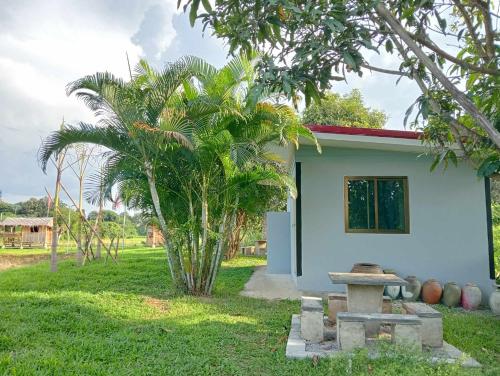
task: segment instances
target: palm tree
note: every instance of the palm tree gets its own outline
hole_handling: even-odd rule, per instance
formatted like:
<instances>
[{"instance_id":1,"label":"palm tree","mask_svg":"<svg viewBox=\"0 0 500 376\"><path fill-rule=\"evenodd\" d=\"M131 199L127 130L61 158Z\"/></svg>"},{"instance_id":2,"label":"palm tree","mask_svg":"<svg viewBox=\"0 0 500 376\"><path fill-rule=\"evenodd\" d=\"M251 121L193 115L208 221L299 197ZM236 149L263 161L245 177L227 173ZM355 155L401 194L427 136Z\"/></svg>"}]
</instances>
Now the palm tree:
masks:
<instances>
[{"instance_id":1,"label":"palm tree","mask_svg":"<svg viewBox=\"0 0 500 376\"><path fill-rule=\"evenodd\" d=\"M165 240L170 272L176 285L188 292L198 294L211 294L237 213L245 208L249 201L241 198L242 192L255 192L254 197L259 200L258 190L270 186L295 192L295 187L282 160L273 153L271 147L293 143L297 146L299 136L315 139L312 133L301 125L295 114L289 107L271 103L272 95L255 82L254 68L256 56L240 56L221 69L217 69L200 59L189 57L169 65L160 73L141 61L131 82L124 82L107 73L85 77L68 86L68 93L74 93L99 115L98 125L81 124L54 133L44 142L40 156L44 170L49 156L76 142L89 142L105 146L110 150L101 178L108 192L116 185L130 207L137 207L157 218Z\"/></svg>"},{"instance_id":2,"label":"palm tree","mask_svg":"<svg viewBox=\"0 0 500 376\"><path fill-rule=\"evenodd\" d=\"M76 125L69 125L59 131L55 132L44 141L39 153L39 159L44 172L52 153L57 155L69 145L80 143L89 143L103 146L109 149L103 175L109 175L121 169L125 171L131 168L141 172L147 180L155 212L166 239L166 250L171 274L174 281L178 278L173 267L173 257L169 252L166 223L157 192L155 173L161 151L173 143L189 148L191 143L179 123L164 121L169 116L164 112L169 101L174 101L183 82L192 75L190 66L197 63L197 58L187 57L168 65L160 72L155 72L145 61L141 61L136 68L136 73L128 83L107 72L86 76L68 85L67 90L68 95L74 94L92 110L98 119L96 125L81 122Z\"/></svg>"}]
</instances>

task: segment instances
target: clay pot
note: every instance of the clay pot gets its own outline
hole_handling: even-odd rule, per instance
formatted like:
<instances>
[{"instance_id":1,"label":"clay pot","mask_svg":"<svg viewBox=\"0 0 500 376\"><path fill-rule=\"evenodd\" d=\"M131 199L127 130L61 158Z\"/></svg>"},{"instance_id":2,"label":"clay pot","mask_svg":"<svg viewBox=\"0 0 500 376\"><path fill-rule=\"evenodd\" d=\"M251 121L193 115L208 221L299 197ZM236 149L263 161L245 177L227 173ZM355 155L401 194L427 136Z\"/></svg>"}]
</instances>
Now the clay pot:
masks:
<instances>
[{"instance_id":1,"label":"clay pot","mask_svg":"<svg viewBox=\"0 0 500 376\"><path fill-rule=\"evenodd\" d=\"M489 305L493 314L498 315L500 315L500 285L496 285L496 290L494 290L491 294L489 298Z\"/></svg>"},{"instance_id":2,"label":"clay pot","mask_svg":"<svg viewBox=\"0 0 500 376\"><path fill-rule=\"evenodd\" d=\"M459 285L457 283L453 282L449 282L444 285L442 301L446 306L451 307L456 307L459 305L461 297L461 289Z\"/></svg>"},{"instance_id":3,"label":"clay pot","mask_svg":"<svg viewBox=\"0 0 500 376\"><path fill-rule=\"evenodd\" d=\"M442 288L440 284L437 280L433 279L429 279L423 284L421 293L422 299L425 303L430 304L435 304L439 303L442 293Z\"/></svg>"},{"instance_id":4,"label":"clay pot","mask_svg":"<svg viewBox=\"0 0 500 376\"><path fill-rule=\"evenodd\" d=\"M404 300L407 301L415 301L419 298L422 286L420 281L414 276L408 276L408 277L404 279L408 282L408 286L402 286L401 289L401 294Z\"/></svg>"},{"instance_id":5,"label":"clay pot","mask_svg":"<svg viewBox=\"0 0 500 376\"><path fill-rule=\"evenodd\" d=\"M370 263L357 263L355 264L354 264L351 270L351 273L359 273L378 274L382 274L383 272L380 266L376 264Z\"/></svg>"},{"instance_id":6,"label":"clay pot","mask_svg":"<svg viewBox=\"0 0 500 376\"><path fill-rule=\"evenodd\" d=\"M476 310L479 306L481 302L482 296L481 290L473 283L467 283L462 290L462 300L461 298L463 308L467 310Z\"/></svg>"},{"instance_id":7,"label":"clay pot","mask_svg":"<svg viewBox=\"0 0 500 376\"><path fill-rule=\"evenodd\" d=\"M386 286L385 288L384 295L388 296L392 299L394 300L398 298L401 290L401 287L399 286Z\"/></svg>"}]
</instances>

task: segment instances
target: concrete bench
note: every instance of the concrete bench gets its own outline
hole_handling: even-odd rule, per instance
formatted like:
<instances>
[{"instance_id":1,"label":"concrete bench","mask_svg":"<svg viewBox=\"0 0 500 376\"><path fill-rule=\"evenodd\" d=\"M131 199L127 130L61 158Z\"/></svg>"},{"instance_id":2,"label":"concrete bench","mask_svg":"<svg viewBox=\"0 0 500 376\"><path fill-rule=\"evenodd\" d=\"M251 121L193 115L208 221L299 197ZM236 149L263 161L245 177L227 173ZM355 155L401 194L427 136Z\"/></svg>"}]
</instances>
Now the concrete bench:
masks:
<instances>
[{"instance_id":1,"label":"concrete bench","mask_svg":"<svg viewBox=\"0 0 500 376\"><path fill-rule=\"evenodd\" d=\"M340 350L349 351L366 346L366 334L365 325L368 323L391 324L391 332L392 342L396 344L411 347L420 350L422 349L422 343L420 329L422 322L416 315L409 315L376 313L370 314L346 312L339 312L337 315L337 343Z\"/></svg>"},{"instance_id":2,"label":"concrete bench","mask_svg":"<svg viewBox=\"0 0 500 376\"><path fill-rule=\"evenodd\" d=\"M250 256L255 255L255 246L243 246L242 248L241 246L242 254L246 256Z\"/></svg>"},{"instance_id":3,"label":"concrete bench","mask_svg":"<svg viewBox=\"0 0 500 376\"><path fill-rule=\"evenodd\" d=\"M442 314L425 303L411 302L406 302L402 304L403 310L406 314L418 316L422 321L422 327L421 331L422 337L422 344L431 347L443 347L443 333Z\"/></svg>"},{"instance_id":4,"label":"concrete bench","mask_svg":"<svg viewBox=\"0 0 500 376\"><path fill-rule=\"evenodd\" d=\"M348 312L347 305L347 295L344 293L328 293L328 318L331 323L336 323L336 317L338 312ZM392 301L390 297L384 296L383 298L382 313L392 313Z\"/></svg>"},{"instance_id":5,"label":"concrete bench","mask_svg":"<svg viewBox=\"0 0 500 376\"><path fill-rule=\"evenodd\" d=\"M323 341L324 337L324 315L322 302L322 298L302 296L301 301L301 324L300 322L301 336L303 339L312 343L318 343Z\"/></svg>"}]
</instances>

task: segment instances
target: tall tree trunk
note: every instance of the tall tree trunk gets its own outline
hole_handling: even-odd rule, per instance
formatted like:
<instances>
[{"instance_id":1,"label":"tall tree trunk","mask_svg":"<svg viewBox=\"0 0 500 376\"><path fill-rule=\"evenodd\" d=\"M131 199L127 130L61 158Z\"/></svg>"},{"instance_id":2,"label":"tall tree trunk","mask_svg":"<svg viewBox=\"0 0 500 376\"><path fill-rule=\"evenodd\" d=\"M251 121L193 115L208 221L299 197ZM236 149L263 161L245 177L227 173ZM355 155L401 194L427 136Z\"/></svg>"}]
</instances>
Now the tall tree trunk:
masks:
<instances>
[{"instance_id":1,"label":"tall tree trunk","mask_svg":"<svg viewBox=\"0 0 500 376\"><path fill-rule=\"evenodd\" d=\"M441 70L426 54L415 42L399 22L384 5L383 2L379 2L376 7L377 14L386 22L396 35L398 35L410 49L431 73L462 107L465 111L469 113L479 126L482 127L499 150L500 148L500 134L485 115L481 113L474 103L460 90L451 82Z\"/></svg>"},{"instance_id":2,"label":"tall tree trunk","mask_svg":"<svg viewBox=\"0 0 500 376\"><path fill-rule=\"evenodd\" d=\"M203 276L205 272L206 267L205 263L207 258L206 256L208 237L208 202L207 183L204 178L202 189L202 207L201 214L202 234L201 247L200 254L198 272L199 270L199 276L197 286L197 291L202 291L203 287L204 280Z\"/></svg>"},{"instance_id":3,"label":"tall tree trunk","mask_svg":"<svg viewBox=\"0 0 500 376\"><path fill-rule=\"evenodd\" d=\"M223 216L222 221L219 227L219 231L218 238L216 243L215 252L212 256L211 264L207 280L207 283L205 288L205 292L207 295L211 295L216 278L222 259L222 255L224 251L225 240L226 236L226 223L228 218L227 211Z\"/></svg>"},{"instance_id":4,"label":"tall tree trunk","mask_svg":"<svg viewBox=\"0 0 500 376\"><path fill-rule=\"evenodd\" d=\"M77 232L77 251L76 258L77 266L83 266L83 261L82 238L82 231L83 223L82 218L83 214L82 210L83 200L83 178L84 177L80 176L79 181L79 196L78 209L79 213L77 225L78 225Z\"/></svg>"},{"instance_id":5,"label":"tall tree trunk","mask_svg":"<svg viewBox=\"0 0 500 376\"><path fill-rule=\"evenodd\" d=\"M167 259L172 279L175 284L179 282L178 274L174 267L174 260L172 254L173 251L169 245L170 241L168 235L166 222L162 212L159 198L154 176L151 165L146 162L145 167L149 187L153 203L155 210L164 239L164 247L167 255Z\"/></svg>"},{"instance_id":6,"label":"tall tree trunk","mask_svg":"<svg viewBox=\"0 0 500 376\"><path fill-rule=\"evenodd\" d=\"M246 216L245 212L241 210L237 212L235 222L234 220L234 225L230 230L229 241L226 256L227 259L231 259L235 257L238 252L239 252L242 239L242 230L245 225L246 221Z\"/></svg>"},{"instance_id":7,"label":"tall tree trunk","mask_svg":"<svg viewBox=\"0 0 500 376\"><path fill-rule=\"evenodd\" d=\"M53 223L51 245L51 260L50 264L51 268L51 272L57 272L58 268L57 261L58 237L59 227L58 228L59 205L59 200L61 187L60 183L62 174L62 167L64 159L64 154L62 151L58 156L56 164L57 173L56 178L56 182L54 198L53 203L54 210L53 211Z\"/></svg>"},{"instance_id":8,"label":"tall tree trunk","mask_svg":"<svg viewBox=\"0 0 500 376\"><path fill-rule=\"evenodd\" d=\"M99 205L99 210L97 215L96 232L100 237L101 235L102 218L103 204L103 198L101 194ZM96 248L96 252L95 257L96 259L100 259L102 255L101 254L101 248L102 246L100 241L97 241Z\"/></svg>"}]
</instances>

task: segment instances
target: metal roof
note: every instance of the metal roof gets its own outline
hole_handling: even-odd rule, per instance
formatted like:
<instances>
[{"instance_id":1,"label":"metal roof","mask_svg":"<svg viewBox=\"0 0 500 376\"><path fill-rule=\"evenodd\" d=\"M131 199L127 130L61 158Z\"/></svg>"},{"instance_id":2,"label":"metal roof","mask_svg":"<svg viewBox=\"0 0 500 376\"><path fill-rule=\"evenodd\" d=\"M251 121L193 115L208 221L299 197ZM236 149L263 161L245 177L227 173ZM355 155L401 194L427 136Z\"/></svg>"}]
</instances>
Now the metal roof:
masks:
<instances>
[{"instance_id":1,"label":"metal roof","mask_svg":"<svg viewBox=\"0 0 500 376\"><path fill-rule=\"evenodd\" d=\"M33 218L19 217L9 217L0 222L0 226L44 226L53 227L53 217L37 217Z\"/></svg>"},{"instance_id":2,"label":"metal roof","mask_svg":"<svg viewBox=\"0 0 500 376\"><path fill-rule=\"evenodd\" d=\"M334 125L324 125L310 124L306 126L314 132L335 134L354 135L370 136L379 137L398 138L403 139L412 139L417 140L422 136L422 132L409 131L386 129L361 128L340 126Z\"/></svg>"}]
</instances>

